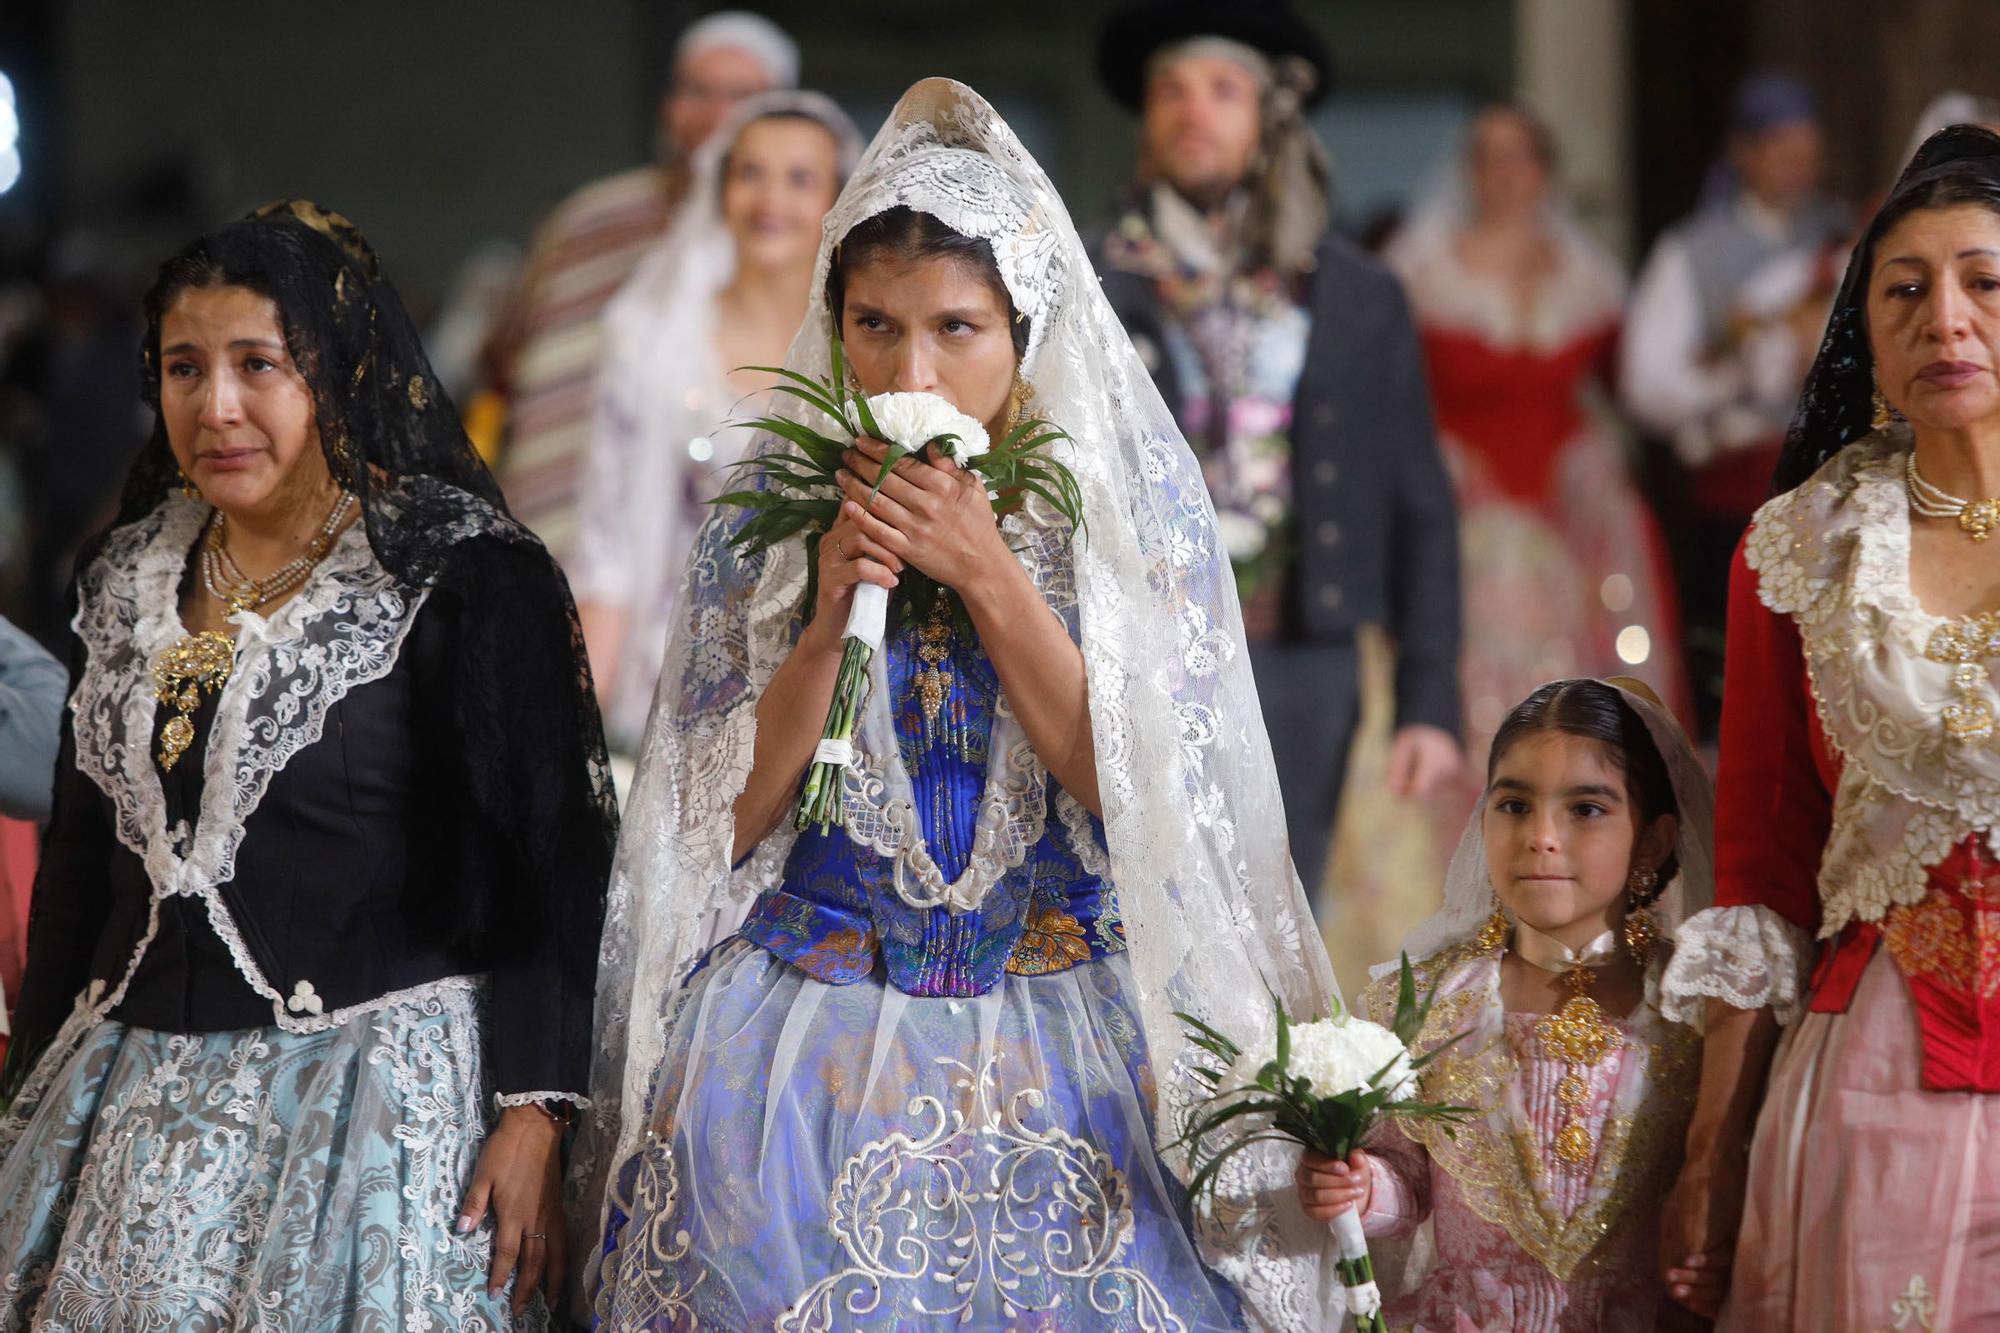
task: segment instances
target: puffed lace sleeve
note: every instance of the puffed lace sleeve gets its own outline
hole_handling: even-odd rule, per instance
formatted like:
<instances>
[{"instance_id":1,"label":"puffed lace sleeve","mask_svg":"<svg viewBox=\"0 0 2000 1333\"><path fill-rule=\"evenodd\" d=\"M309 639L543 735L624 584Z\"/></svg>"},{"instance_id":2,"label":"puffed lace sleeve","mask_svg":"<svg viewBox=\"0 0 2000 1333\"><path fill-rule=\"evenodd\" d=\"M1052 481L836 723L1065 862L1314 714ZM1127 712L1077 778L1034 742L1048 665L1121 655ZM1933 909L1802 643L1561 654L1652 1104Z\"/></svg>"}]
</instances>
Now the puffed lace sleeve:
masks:
<instances>
[{"instance_id":1,"label":"puffed lace sleeve","mask_svg":"<svg viewBox=\"0 0 2000 1333\"><path fill-rule=\"evenodd\" d=\"M1707 999L1720 999L1740 1009L1771 1008L1779 1024L1790 1024L1800 1012L1806 969L1813 953L1809 934L1766 906L1749 905L1709 908L1684 922L1662 983L1660 1006L1663 1016L1702 1029Z\"/></svg>"},{"instance_id":2,"label":"puffed lace sleeve","mask_svg":"<svg viewBox=\"0 0 2000 1333\"><path fill-rule=\"evenodd\" d=\"M1801 647L1795 623L1759 601L1756 579L1739 549L1732 567L1716 816L1716 905L1682 923L1662 985L1661 1010L1668 1017L1700 1028L1707 1001L1713 997L1743 1009L1770 1007L1780 1023L1791 1023L1800 1011L1820 917L1816 875L1831 826L1831 796L1823 749L1817 745Z\"/></svg>"}]
</instances>

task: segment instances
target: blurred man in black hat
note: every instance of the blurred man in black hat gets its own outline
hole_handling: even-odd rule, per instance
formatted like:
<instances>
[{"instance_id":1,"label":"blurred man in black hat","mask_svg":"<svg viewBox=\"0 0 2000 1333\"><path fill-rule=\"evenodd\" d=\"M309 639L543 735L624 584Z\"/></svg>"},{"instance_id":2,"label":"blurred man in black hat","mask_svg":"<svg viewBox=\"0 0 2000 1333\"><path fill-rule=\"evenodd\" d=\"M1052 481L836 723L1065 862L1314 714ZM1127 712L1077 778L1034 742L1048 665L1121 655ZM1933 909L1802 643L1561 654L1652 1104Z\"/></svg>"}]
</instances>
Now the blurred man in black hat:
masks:
<instances>
[{"instance_id":1,"label":"blurred man in black hat","mask_svg":"<svg viewBox=\"0 0 2000 1333\"><path fill-rule=\"evenodd\" d=\"M1418 341L1400 286L1384 268L1328 229L1328 160L1302 113L1325 92L1331 67L1324 45L1286 6L1266 0L1164 0L1124 10L1105 29L1099 65L1109 91L1144 116L1139 176L1127 209L1097 250L1104 287L1202 463L1237 577L1261 700L1284 794L1294 859L1309 892L1317 894L1358 709L1357 627L1381 624L1396 642L1396 727L1389 779L1397 794L1421 799L1462 761L1458 745L1459 576L1453 496L1435 439Z\"/></svg>"}]
</instances>

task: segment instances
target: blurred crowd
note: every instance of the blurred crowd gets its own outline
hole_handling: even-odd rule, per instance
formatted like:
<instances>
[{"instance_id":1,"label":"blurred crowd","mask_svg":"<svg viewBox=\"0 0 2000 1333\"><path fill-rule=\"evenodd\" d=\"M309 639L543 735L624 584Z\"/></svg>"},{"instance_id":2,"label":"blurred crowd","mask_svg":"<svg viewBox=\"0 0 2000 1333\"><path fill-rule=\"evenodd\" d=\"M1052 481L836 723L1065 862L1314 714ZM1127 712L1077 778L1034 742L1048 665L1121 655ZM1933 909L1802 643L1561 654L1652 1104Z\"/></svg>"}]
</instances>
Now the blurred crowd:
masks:
<instances>
[{"instance_id":1,"label":"blurred crowd","mask_svg":"<svg viewBox=\"0 0 2000 1333\"><path fill-rule=\"evenodd\" d=\"M1332 59L1319 38L1282 3L1245 3L1228 19L1199 4L1148 6L1143 26L1110 24L1099 57L1104 86L1137 114L1131 189L1096 251L1105 287L1201 458L1231 551L1301 868L1310 884L1328 868L1369 928L1349 947L1373 958L1409 924L1370 899L1392 881L1435 883L1438 855L1482 781L1464 757L1482 754L1508 703L1554 677L1636 675L1707 735L1717 719L1728 559L1761 499L1848 249L1856 209L1824 188L1826 147L1811 93L1793 78L1760 72L1738 88L1709 179L1632 274L1572 216L1563 187L1561 129L1514 101L1484 105L1372 255L1329 225L1336 177L1305 113L1329 92ZM470 254L428 332L437 370L515 510L562 560L575 588L614 751L636 750L690 538L741 445L729 421L759 414L781 361L805 311L820 223L861 147L860 131L831 99L799 88L802 58L793 38L762 16L732 10L699 20L681 34L659 102L655 158L580 187L542 222L525 254L495 242ZM0 609L46 644L60 642L69 562L81 538L104 522L150 420L138 397L136 274L118 270L79 237L54 246L36 278L0 289ZM1938 98L1911 136L1957 121L2000 123L2000 105L1956 92ZM1343 865L1334 828L1370 828L1371 854Z\"/></svg>"}]
</instances>

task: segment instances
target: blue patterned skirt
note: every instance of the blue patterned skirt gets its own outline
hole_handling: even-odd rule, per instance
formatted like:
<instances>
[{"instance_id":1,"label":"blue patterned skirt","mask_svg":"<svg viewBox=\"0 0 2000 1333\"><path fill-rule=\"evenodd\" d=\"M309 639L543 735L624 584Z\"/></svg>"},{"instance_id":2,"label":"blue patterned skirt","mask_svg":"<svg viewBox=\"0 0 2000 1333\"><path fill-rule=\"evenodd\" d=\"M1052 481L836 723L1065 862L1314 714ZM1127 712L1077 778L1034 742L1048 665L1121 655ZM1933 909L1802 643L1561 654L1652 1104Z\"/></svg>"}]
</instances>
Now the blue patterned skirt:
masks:
<instances>
[{"instance_id":1,"label":"blue patterned skirt","mask_svg":"<svg viewBox=\"0 0 2000 1333\"><path fill-rule=\"evenodd\" d=\"M1157 1156L1151 1121L1151 1075L1123 954L1041 977L1012 976L975 999L912 998L874 978L836 987L816 980L741 939L724 945L692 979L669 1033L646 1147L618 1170L594 1297L599 1326L610 1329L926 1330L1221 1330L1243 1326L1234 1291L1200 1262L1187 1225L1184 1193Z\"/></svg>"},{"instance_id":2,"label":"blue patterned skirt","mask_svg":"<svg viewBox=\"0 0 2000 1333\"><path fill-rule=\"evenodd\" d=\"M489 1124L475 993L460 985L435 988L322 1033L290 1034L276 1027L181 1036L102 1021L53 1069L37 1068L30 1090L0 1122L0 1328L98 1331L305 1330L501 1330L545 1324L539 1301L520 1322L485 1292L491 1227L460 1238L452 1227Z\"/></svg>"}]
</instances>

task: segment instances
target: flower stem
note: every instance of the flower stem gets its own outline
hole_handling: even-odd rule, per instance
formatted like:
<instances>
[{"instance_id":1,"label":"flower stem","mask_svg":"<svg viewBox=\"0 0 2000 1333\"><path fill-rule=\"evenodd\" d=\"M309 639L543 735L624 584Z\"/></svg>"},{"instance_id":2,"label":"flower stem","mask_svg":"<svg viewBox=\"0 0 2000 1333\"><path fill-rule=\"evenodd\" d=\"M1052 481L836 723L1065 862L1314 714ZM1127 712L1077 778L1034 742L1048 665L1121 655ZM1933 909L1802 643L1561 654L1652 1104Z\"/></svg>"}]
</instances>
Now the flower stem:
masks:
<instances>
[{"instance_id":1,"label":"flower stem","mask_svg":"<svg viewBox=\"0 0 2000 1333\"><path fill-rule=\"evenodd\" d=\"M853 741L861 698L867 683L867 669L874 650L859 638L847 638L845 643L821 740ZM844 822L842 794L844 766L815 760L808 770L794 824L800 831L814 826L822 834Z\"/></svg>"}]
</instances>

